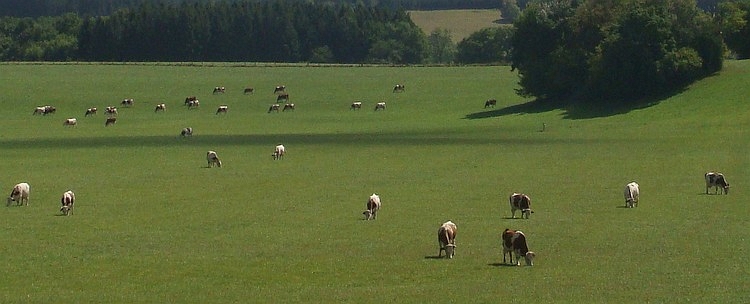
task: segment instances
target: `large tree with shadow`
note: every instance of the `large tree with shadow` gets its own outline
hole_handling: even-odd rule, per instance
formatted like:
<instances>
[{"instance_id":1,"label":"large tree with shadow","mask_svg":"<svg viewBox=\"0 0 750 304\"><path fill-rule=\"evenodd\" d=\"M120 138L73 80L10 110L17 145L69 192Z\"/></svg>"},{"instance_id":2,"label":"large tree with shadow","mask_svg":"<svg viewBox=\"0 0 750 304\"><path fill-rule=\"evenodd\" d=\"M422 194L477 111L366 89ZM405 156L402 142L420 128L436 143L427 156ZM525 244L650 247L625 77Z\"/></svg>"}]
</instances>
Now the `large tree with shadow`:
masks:
<instances>
[{"instance_id":1,"label":"large tree with shadow","mask_svg":"<svg viewBox=\"0 0 750 304\"><path fill-rule=\"evenodd\" d=\"M518 70L521 88L517 92L523 96L549 100L612 102L634 102L680 89L689 83L719 71L722 65L723 46L720 36L720 30L707 14L696 7L695 2L688 0L546 0L530 4L515 23L516 30L513 40L512 67Z\"/></svg>"}]
</instances>

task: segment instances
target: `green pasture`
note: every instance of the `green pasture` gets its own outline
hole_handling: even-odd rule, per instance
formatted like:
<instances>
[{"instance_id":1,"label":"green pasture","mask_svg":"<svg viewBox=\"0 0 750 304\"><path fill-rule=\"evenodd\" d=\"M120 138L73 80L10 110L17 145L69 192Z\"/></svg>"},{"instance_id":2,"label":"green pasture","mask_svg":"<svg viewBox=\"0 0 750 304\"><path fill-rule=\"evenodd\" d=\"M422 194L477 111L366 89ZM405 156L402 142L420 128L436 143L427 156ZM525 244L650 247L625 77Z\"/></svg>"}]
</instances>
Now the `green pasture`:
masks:
<instances>
[{"instance_id":1,"label":"green pasture","mask_svg":"<svg viewBox=\"0 0 750 304\"><path fill-rule=\"evenodd\" d=\"M409 11L410 16L412 21L428 36L436 29L446 29L450 31L454 43L458 43L465 38L478 31L485 28L500 26L501 16L499 10L493 9L468 9L466 10L444 10L422 11Z\"/></svg>"},{"instance_id":2,"label":"green pasture","mask_svg":"<svg viewBox=\"0 0 750 304\"><path fill-rule=\"evenodd\" d=\"M748 194L750 121L750 61L728 61L722 73L694 84L672 97L633 107L549 107L515 96L517 77L508 67L279 67L128 65L0 65L0 191L7 195L14 183L25 181L32 185L30 205L0 208L1 302L6 303L492 303L513 302L536 303L750 303L750 242ZM537 256L534 267L503 266L499 236L506 227L523 230ZM438 259L437 228L449 218L459 226L455 259ZM508 194L521 191L531 196L535 212L529 220L509 219ZM732 186L729 195L704 195L703 173L710 170L723 172ZM267 114L274 86L284 83L297 110ZM105 128L103 108L125 98L135 99L133 108L120 108L117 124ZM641 185L641 202L636 209L624 209L623 186L634 179ZM376 191L384 203L376 221L361 220L366 198ZM59 215L59 197L69 188L77 194L73 216ZM217 150L224 167L206 168L205 151ZM57 114L32 116L34 106L56 105ZM270 156L276 143L284 143L288 155L276 162ZM189 111L182 103L190 94L198 97L202 107ZM180 138L179 131L189 126L195 129L193 138ZM64 118L77 117L77 127L62 127ZM220 103L230 106L227 115L213 114ZM483 109L487 98L497 98L497 108ZM387 111L373 111L376 101L387 101ZM83 117L87 107L99 107L96 117ZM391 93L395 83L406 84L405 93ZM354 100L364 101L361 111L348 109ZM226 86L226 94L212 95L213 86ZM153 113L156 103L166 103L167 112ZM256 88L252 96L241 93L247 85Z\"/></svg>"}]
</instances>

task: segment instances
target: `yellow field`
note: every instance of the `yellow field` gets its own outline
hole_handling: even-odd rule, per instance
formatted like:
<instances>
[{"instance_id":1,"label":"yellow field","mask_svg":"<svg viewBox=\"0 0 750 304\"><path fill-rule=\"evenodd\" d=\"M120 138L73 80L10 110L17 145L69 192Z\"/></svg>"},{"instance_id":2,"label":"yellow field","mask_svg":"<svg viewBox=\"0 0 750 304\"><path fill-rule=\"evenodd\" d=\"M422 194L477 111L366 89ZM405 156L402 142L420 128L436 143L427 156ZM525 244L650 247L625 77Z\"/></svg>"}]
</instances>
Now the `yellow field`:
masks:
<instances>
[{"instance_id":1,"label":"yellow field","mask_svg":"<svg viewBox=\"0 0 750 304\"><path fill-rule=\"evenodd\" d=\"M483 28L502 26L497 22L500 18L500 10L438 10L436 11L409 11L412 21L418 26L428 35L437 28L447 29L451 31L453 41L458 42L467 37L471 34Z\"/></svg>"}]
</instances>

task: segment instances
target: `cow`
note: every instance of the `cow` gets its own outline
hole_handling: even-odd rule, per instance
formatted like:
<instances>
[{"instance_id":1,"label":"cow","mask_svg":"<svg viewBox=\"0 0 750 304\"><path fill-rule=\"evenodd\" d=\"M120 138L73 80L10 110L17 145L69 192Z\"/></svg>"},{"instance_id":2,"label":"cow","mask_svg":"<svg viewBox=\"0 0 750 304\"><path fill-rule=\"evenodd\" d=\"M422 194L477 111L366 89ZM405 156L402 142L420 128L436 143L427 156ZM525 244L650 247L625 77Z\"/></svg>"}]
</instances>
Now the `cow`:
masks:
<instances>
[{"instance_id":1,"label":"cow","mask_svg":"<svg viewBox=\"0 0 750 304\"><path fill-rule=\"evenodd\" d=\"M447 257L450 259L454 258L456 244L455 243L455 239L457 232L457 226L452 221L448 220L448 221L442 224L438 230L437 236L439 244L439 252L438 257L442 257L442 252L445 251Z\"/></svg>"},{"instance_id":2,"label":"cow","mask_svg":"<svg viewBox=\"0 0 750 304\"><path fill-rule=\"evenodd\" d=\"M356 101L352 103L350 107L350 110L357 110L361 109L362 105L362 102L360 101Z\"/></svg>"},{"instance_id":3,"label":"cow","mask_svg":"<svg viewBox=\"0 0 750 304\"><path fill-rule=\"evenodd\" d=\"M108 117L105 122L105 127L108 126L115 124L117 120L117 117Z\"/></svg>"},{"instance_id":4,"label":"cow","mask_svg":"<svg viewBox=\"0 0 750 304\"><path fill-rule=\"evenodd\" d=\"M117 115L117 108L114 106L109 106L105 108L105 113L110 116Z\"/></svg>"},{"instance_id":5,"label":"cow","mask_svg":"<svg viewBox=\"0 0 750 304\"><path fill-rule=\"evenodd\" d=\"M634 181L629 183L625 186L624 191L625 206L626 208L630 208L637 207L639 200L639 185L635 182Z\"/></svg>"},{"instance_id":6,"label":"cow","mask_svg":"<svg viewBox=\"0 0 750 304\"><path fill-rule=\"evenodd\" d=\"M163 103L159 104L158 103L155 107L154 112L163 111L167 110L166 109L166 105Z\"/></svg>"},{"instance_id":7,"label":"cow","mask_svg":"<svg viewBox=\"0 0 750 304\"><path fill-rule=\"evenodd\" d=\"M378 102L376 105L374 110L377 111L382 109L383 110L387 109L386 108L386 103L384 102Z\"/></svg>"},{"instance_id":8,"label":"cow","mask_svg":"<svg viewBox=\"0 0 750 304\"><path fill-rule=\"evenodd\" d=\"M226 105L220 105L217 109L216 113L217 115L221 113L226 114L228 110L228 106Z\"/></svg>"},{"instance_id":9,"label":"cow","mask_svg":"<svg viewBox=\"0 0 750 304\"><path fill-rule=\"evenodd\" d=\"M253 94L254 92L254 88L250 87L246 87L248 88L245 88L243 94Z\"/></svg>"},{"instance_id":10,"label":"cow","mask_svg":"<svg viewBox=\"0 0 750 304\"><path fill-rule=\"evenodd\" d=\"M295 109L295 104L291 103L286 103L283 108L282 111L292 110L293 112Z\"/></svg>"},{"instance_id":11,"label":"cow","mask_svg":"<svg viewBox=\"0 0 750 304\"><path fill-rule=\"evenodd\" d=\"M125 98L127 99L123 99L121 103L121 106L128 107L132 106L134 102L135 101L131 98Z\"/></svg>"},{"instance_id":12,"label":"cow","mask_svg":"<svg viewBox=\"0 0 750 304\"><path fill-rule=\"evenodd\" d=\"M67 190L69 191L64 192L61 199L61 207L60 211L65 215L67 216L72 214L73 209L75 200L75 195L72 190Z\"/></svg>"},{"instance_id":13,"label":"cow","mask_svg":"<svg viewBox=\"0 0 750 304\"><path fill-rule=\"evenodd\" d=\"M220 167L222 167L222 164L215 151L208 151L206 157L208 163L208 167L210 168L215 166Z\"/></svg>"},{"instance_id":14,"label":"cow","mask_svg":"<svg viewBox=\"0 0 750 304\"><path fill-rule=\"evenodd\" d=\"M270 113L274 111L277 112L279 112L280 105L278 104L271 104L268 110L268 113Z\"/></svg>"},{"instance_id":15,"label":"cow","mask_svg":"<svg viewBox=\"0 0 750 304\"><path fill-rule=\"evenodd\" d=\"M276 145L273 153L272 154L273 159L276 160L283 159L283 158L285 154L285 147L281 144L277 144L279 145Z\"/></svg>"},{"instance_id":16,"label":"cow","mask_svg":"<svg viewBox=\"0 0 750 304\"><path fill-rule=\"evenodd\" d=\"M400 92L404 92L405 90L405 85L401 84L396 84L393 89L394 94L395 93Z\"/></svg>"},{"instance_id":17,"label":"cow","mask_svg":"<svg viewBox=\"0 0 750 304\"><path fill-rule=\"evenodd\" d=\"M379 195L378 195L374 193L368 198L368 200L366 204L366 210L362 213L364 216L366 221L367 220L375 220L377 212L381 206L381 201Z\"/></svg>"},{"instance_id":18,"label":"cow","mask_svg":"<svg viewBox=\"0 0 750 304\"><path fill-rule=\"evenodd\" d=\"M214 94L221 93L225 93L225 87L221 86L218 86L214 88L213 93Z\"/></svg>"},{"instance_id":19,"label":"cow","mask_svg":"<svg viewBox=\"0 0 750 304\"><path fill-rule=\"evenodd\" d=\"M63 126L76 126L77 122L77 119L75 118L68 118L63 122Z\"/></svg>"},{"instance_id":20,"label":"cow","mask_svg":"<svg viewBox=\"0 0 750 304\"><path fill-rule=\"evenodd\" d=\"M194 100L189 101L187 105L189 109L194 109L199 107L200 105L200 104L199 100L196 99Z\"/></svg>"},{"instance_id":21,"label":"cow","mask_svg":"<svg viewBox=\"0 0 750 304\"><path fill-rule=\"evenodd\" d=\"M45 116L48 114L53 114L56 112L56 108L54 106L46 105L44 106L40 106L36 107L33 113L33 115L37 115L39 114Z\"/></svg>"},{"instance_id":22,"label":"cow","mask_svg":"<svg viewBox=\"0 0 750 304\"><path fill-rule=\"evenodd\" d=\"M90 115L95 115L97 112L97 108L95 107L91 107L93 108L88 108L85 113L85 117L92 116Z\"/></svg>"},{"instance_id":23,"label":"cow","mask_svg":"<svg viewBox=\"0 0 750 304\"><path fill-rule=\"evenodd\" d=\"M533 266L533 260L537 254L529 250L525 235L522 231L518 230L514 231L509 229L506 229L503 234L503 263L505 263L505 255L507 250L511 251L511 258L510 263L513 265L512 254L516 254L516 265L520 267L520 258L523 257L527 266Z\"/></svg>"},{"instance_id":24,"label":"cow","mask_svg":"<svg viewBox=\"0 0 750 304\"><path fill-rule=\"evenodd\" d=\"M22 205L28 205L29 201L30 189L30 184L23 182L25 183L20 183L15 185L12 189L11 193L7 199L7 205L5 206L10 206L11 202L16 201L17 206Z\"/></svg>"},{"instance_id":25,"label":"cow","mask_svg":"<svg viewBox=\"0 0 750 304\"><path fill-rule=\"evenodd\" d=\"M509 202L511 210L511 218L515 218L515 214L516 210L521 210L521 218L529 219L530 214L534 213L531 207L531 201L530 197L524 194L520 193L512 193L509 198Z\"/></svg>"},{"instance_id":26,"label":"cow","mask_svg":"<svg viewBox=\"0 0 750 304\"><path fill-rule=\"evenodd\" d=\"M723 188L722 189L724 194L728 194L729 190L729 184L726 179L722 173L714 172L708 172L704 174L706 185L706 194L709 194L709 188L714 187L714 194L720 194L719 187Z\"/></svg>"},{"instance_id":27,"label":"cow","mask_svg":"<svg viewBox=\"0 0 750 304\"><path fill-rule=\"evenodd\" d=\"M284 101L289 101L289 94L287 93L282 93L277 96L277 102Z\"/></svg>"},{"instance_id":28,"label":"cow","mask_svg":"<svg viewBox=\"0 0 750 304\"><path fill-rule=\"evenodd\" d=\"M197 97L195 96L189 96L185 98L184 104L185 106L189 106L190 102L193 101L197 100Z\"/></svg>"},{"instance_id":29,"label":"cow","mask_svg":"<svg viewBox=\"0 0 750 304\"><path fill-rule=\"evenodd\" d=\"M285 85L278 85L280 86L276 86L274 90L274 94L281 93L285 92L285 87L286 89Z\"/></svg>"},{"instance_id":30,"label":"cow","mask_svg":"<svg viewBox=\"0 0 750 304\"><path fill-rule=\"evenodd\" d=\"M32 114L33 115L44 115L45 113L45 107L41 106L37 106Z\"/></svg>"},{"instance_id":31,"label":"cow","mask_svg":"<svg viewBox=\"0 0 750 304\"><path fill-rule=\"evenodd\" d=\"M490 99L485 102L484 108L493 107L493 109L496 105L497 101L494 99Z\"/></svg>"},{"instance_id":32,"label":"cow","mask_svg":"<svg viewBox=\"0 0 750 304\"><path fill-rule=\"evenodd\" d=\"M191 136L193 135L193 129L191 127L187 127L182 129L180 134L182 137Z\"/></svg>"}]
</instances>

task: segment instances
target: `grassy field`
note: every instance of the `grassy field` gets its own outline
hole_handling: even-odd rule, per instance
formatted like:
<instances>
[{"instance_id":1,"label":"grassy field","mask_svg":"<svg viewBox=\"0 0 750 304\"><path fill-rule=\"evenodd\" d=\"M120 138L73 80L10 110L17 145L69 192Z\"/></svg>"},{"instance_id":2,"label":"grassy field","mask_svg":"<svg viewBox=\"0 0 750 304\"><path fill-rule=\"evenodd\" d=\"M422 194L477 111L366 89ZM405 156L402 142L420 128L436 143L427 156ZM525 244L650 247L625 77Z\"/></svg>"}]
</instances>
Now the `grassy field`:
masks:
<instances>
[{"instance_id":1,"label":"grassy field","mask_svg":"<svg viewBox=\"0 0 750 304\"><path fill-rule=\"evenodd\" d=\"M600 303L689 302L744 303L750 301L748 206L747 202L750 116L749 61L729 61L721 74L696 83L677 96L637 109L548 108L522 105L528 101L514 95L516 76L506 67L333 68L329 67L198 67L114 65L0 65L0 190L9 192L13 184L26 180L33 187L29 206L1 208L4 227L0 232L3 278L0 295L4 303L132 303L313 302L481 303L516 302ZM503 266L499 234L505 228L523 229L537 258L533 267ZM455 259L437 259L436 228L449 218L459 226ZM117 125L104 127L104 115L83 117L86 107L116 105L124 98L135 98L135 107L120 109ZM529 220L509 219L508 194L521 191L531 196L535 212ZM703 174L710 169L724 172L732 186L730 195L704 195ZM286 84L296 112L266 113L276 84ZM633 179L642 185L639 208L623 209L622 188ZM369 194L379 192L384 204L376 221L363 221L361 214ZM69 188L78 196L73 216L59 216L59 196ZM221 168L206 168L205 151L216 150L225 165ZM32 116L35 105L56 105L56 115ZM288 151L284 160L272 161L271 153L276 143L283 143ZM202 107L191 111L181 104L188 95L197 95ZM180 129L190 126L196 130L193 138L179 138ZM78 127L62 127L67 117L78 117ZM348 110L354 99L365 102L361 111ZM373 111L375 101L387 101L387 111ZM395 82L406 84L405 93L390 92ZM499 100L495 109L482 108L487 98ZM219 104L230 106L227 115L213 114ZM212 95L213 86L227 86L227 94ZM155 103L167 103L165 113L153 113ZM253 95L241 94L247 84L257 88Z\"/></svg>"},{"instance_id":2,"label":"grassy field","mask_svg":"<svg viewBox=\"0 0 750 304\"><path fill-rule=\"evenodd\" d=\"M438 28L451 30L452 38L455 43L459 42L473 33L478 31L484 28L502 26L497 22L500 17L500 10L438 10L434 11L409 11L412 20L417 26L421 28L426 35L430 35L431 32Z\"/></svg>"}]
</instances>

